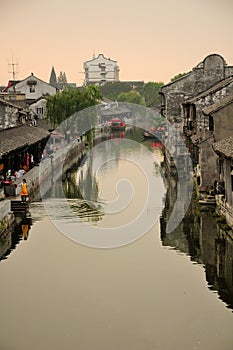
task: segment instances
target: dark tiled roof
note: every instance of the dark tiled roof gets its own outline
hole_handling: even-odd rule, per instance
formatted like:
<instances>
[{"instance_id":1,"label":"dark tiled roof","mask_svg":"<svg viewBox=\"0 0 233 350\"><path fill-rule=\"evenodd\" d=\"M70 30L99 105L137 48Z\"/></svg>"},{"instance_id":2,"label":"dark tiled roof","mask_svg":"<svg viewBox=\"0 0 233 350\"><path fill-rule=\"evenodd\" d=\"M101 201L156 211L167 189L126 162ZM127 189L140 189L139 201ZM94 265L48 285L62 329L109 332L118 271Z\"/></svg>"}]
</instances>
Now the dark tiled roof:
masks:
<instances>
[{"instance_id":1,"label":"dark tiled roof","mask_svg":"<svg viewBox=\"0 0 233 350\"><path fill-rule=\"evenodd\" d=\"M233 136L231 136L227 138L213 144L212 146L215 152L219 154L221 154L228 158L232 158L233 160Z\"/></svg>"},{"instance_id":2,"label":"dark tiled roof","mask_svg":"<svg viewBox=\"0 0 233 350\"><path fill-rule=\"evenodd\" d=\"M216 112L221 109L230 104L233 103L233 94L232 94L228 96L224 98L223 98L217 102L203 109L203 113L206 115L208 115L212 113Z\"/></svg>"},{"instance_id":3,"label":"dark tiled roof","mask_svg":"<svg viewBox=\"0 0 233 350\"><path fill-rule=\"evenodd\" d=\"M53 129L54 129L54 128L50 122L49 120L45 119L37 119L36 122L38 127L43 129L47 131Z\"/></svg>"},{"instance_id":4,"label":"dark tiled roof","mask_svg":"<svg viewBox=\"0 0 233 350\"><path fill-rule=\"evenodd\" d=\"M223 88L233 82L233 76L231 76L227 78L222 80L216 84L204 91L205 92L200 93L193 97L185 101L184 104L187 103L193 103L200 99L205 97L212 93L213 93Z\"/></svg>"},{"instance_id":5,"label":"dark tiled roof","mask_svg":"<svg viewBox=\"0 0 233 350\"><path fill-rule=\"evenodd\" d=\"M19 148L29 145L31 145L45 138L49 135L49 132L38 127L36 127L25 125L20 126L8 129L7 129L0 131L0 156L1 156Z\"/></svg>"}]
</instances>

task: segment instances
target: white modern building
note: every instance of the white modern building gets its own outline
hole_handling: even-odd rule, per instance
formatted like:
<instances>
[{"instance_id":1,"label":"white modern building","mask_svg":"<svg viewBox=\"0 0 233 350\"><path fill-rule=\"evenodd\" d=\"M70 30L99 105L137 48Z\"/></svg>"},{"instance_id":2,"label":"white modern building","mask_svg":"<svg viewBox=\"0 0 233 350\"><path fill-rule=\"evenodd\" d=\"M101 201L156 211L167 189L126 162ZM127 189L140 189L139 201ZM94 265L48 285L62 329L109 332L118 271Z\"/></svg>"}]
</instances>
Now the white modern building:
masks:
<instances>
[{"instance_id":1,"label":"white modern building","mask_svg":"<svg viewBox=\"0 0 233 350\"><path fill-rule=\"evenodd\" d=\"M119 81L119 68L117 64L117 61L111 60L110 58L106 58L103 54L99 54L95 59L95 57L91 60L84 62L84 72L85 76L84 85L95 84L101 85L107 82L114 82Z\"/></svg>"}]
</instances>

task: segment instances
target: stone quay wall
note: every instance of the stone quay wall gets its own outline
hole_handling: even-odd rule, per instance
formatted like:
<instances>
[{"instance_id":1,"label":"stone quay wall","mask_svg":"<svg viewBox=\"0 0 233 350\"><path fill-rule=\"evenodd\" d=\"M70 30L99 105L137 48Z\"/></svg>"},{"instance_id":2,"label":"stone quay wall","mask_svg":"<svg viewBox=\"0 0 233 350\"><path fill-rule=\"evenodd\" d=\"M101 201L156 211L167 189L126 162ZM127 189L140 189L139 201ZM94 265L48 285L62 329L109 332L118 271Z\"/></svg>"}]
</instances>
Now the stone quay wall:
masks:
<instances>
[{"instance_id":1,"label":"stone quay wall","mask_svg":"<svg viewBox=\"0 0 233 350\"><path fill-rule=\"evenodd\" d=\"M14 223L15 219L13 212L11 212L11 199L16 199L21 200L20 194L21 188L22 179L25 178L27 182L27 186L29 191L29 196L32 197L35 192L40 193L40 186L43 185L43 193L49 190L51 185L51 178L53 175L53 180L56 181L60 175L56 170L58 168L63 170L63 172L67 171L69 168L75 164L83 157L87 150L87 146L85 141L73 143L55 152L49 157L47 157L41 161L40 165L34 167L27 173L22 177L16 180L16 196L6 198L0 201L0 238L7 228Z\"/></svg>"}]
</instances>

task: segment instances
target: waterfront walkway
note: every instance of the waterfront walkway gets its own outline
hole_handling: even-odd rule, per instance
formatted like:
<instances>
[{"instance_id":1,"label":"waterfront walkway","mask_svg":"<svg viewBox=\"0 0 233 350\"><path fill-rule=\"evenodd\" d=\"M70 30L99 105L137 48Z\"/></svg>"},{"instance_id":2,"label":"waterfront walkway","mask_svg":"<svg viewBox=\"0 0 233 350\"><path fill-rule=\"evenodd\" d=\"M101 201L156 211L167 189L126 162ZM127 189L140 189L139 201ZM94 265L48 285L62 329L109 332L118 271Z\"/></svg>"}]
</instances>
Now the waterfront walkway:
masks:
<instances>
[{"instance_id":1,"label":"waterfront walkway","mask_svg":"<svg viewBox=\"0 0 233 350\"><path fill-rule=\"evenodd\" d=\"M21 197L20 195L22 179L25 178L27 182L27 186L29 191L29 197L33 195L37 191L38 191L42 182L45 183L48 178L51 178L51 174L55 168L62 166L64 172L79 160L83 155L86 148L86 144L85 139L81 142L72 143L63 148L58 150L52 154L52 156L42 159L39 166L35 166L22 176L15 181L16 188L15 191L15 196L4 197L0 202L0 222L2 227L8 226L12 221L11 200L17 200L21 201ZM55 180L59 173L55 172L54 173ZM48 183L45 187L49 189L50 184Z\"/></svg>"}]
</instances>

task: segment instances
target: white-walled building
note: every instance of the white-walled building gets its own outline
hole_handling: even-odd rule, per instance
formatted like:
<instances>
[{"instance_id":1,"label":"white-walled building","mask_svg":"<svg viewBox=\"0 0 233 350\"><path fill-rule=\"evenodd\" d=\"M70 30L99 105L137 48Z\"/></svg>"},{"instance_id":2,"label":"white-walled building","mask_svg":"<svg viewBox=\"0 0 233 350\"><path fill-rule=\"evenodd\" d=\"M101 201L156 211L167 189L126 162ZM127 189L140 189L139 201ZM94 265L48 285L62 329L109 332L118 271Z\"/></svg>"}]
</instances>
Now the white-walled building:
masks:
<instances>
[{"instance_id":1,"label":"white-walled building","mask_svg":"<svg viewBox=\"0 0 233 350\"><path fill-rule=\"evenodd\" d=\"M10 92L14 91L17 92L24 93L26 97L26 101L30 103L30 101L34 101L41 97L42 96L48 95L52 95L56 94L57 91L55 87L42 80L38 78L32 73L31 74L31 75L23 80L17 82L11 86L8 87L7 91Z\"/></svg>"},{"instance_id":2,"label":"white-walled building","mask_svg":"<svg viewBox=\"0 0 233 350\"><path fill-rule=\"evenodd\" d=\"M93 59L88 61L84 62L84 70L85 76L84 85L93 84L98 84L100 85L107 82L114 82L119 81L119 68L117 64L117 61L111 60L110 58L106 58L103 54L99 54L97 58L94 57Z\"/></svg>"},{"instance_id":3,"label":"white-walled building","mask_svg":"<svg viewBox=\"0 0 233 350\"><path fill-rule=\"evenodd\" d=\"M32 117L35 118L41 119L45 118L46 104L47 102L46 97L42 96L40 97L32 103L30 104L29 108L31 112Z\"/></svg>"}]
</instances>

